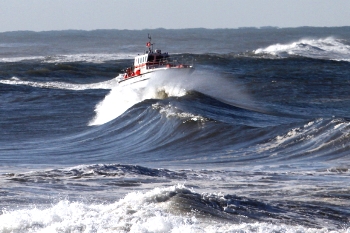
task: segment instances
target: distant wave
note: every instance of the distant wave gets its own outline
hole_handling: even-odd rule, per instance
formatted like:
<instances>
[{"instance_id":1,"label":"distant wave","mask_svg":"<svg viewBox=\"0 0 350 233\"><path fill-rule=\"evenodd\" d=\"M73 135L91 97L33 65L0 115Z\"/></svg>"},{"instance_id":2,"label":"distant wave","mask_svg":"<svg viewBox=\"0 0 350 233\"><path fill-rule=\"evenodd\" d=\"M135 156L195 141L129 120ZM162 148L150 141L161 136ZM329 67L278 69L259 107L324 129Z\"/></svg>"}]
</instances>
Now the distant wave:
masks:
<instances>
[{"instance_id":1,"label":"distant wave","mask_svg":"<svg viewBox=\"0 0 350 233\"><path fill-rule=\"evenodd\" d=\"M98 54L88 53L84 53L82 54L64 54L60 55L44 56L34 56L20 57L16 57L0 58L0 62L20 62L25 61L38 60L44 63L57 63L78 62L84 62L99 63L107 61L115 60L128 59L133 59L135 55L135 54L118 53L108 54Z\"/></svg>"},{"instance_id":2,"label":"distant wave","mask_svg":"<svg viewBox=\"0 0 350 233\"><path fill-rule=\"evenodd\" d=\"M343 61L350 61L350 46L348 42L344 40L331 37L320 39L302 39L298 41L288 44L277 44L271 45L265 48L260 48L254 51L255 54L268 54L280 57L299 56L320 59L332 60Z\"/></svg>"},{"instance_id":3,"label":"distant wave","mask_svg":"<svg viewBox=\"0 0 350 233\"><path fill-rule=\"evenodd\" d=\"M4 80L0 80L1 85L2 84L13 85L22 85L40 88L56 89L71 90L77 90L98 89L111 89L111 87L115 85L115 81L114 79L103 82L98 83L86 84L77 84L62 82L42 82L28 81L20 80L22 79L15 77L10 78L12 79Z\"/></svg>"}]
</instances>

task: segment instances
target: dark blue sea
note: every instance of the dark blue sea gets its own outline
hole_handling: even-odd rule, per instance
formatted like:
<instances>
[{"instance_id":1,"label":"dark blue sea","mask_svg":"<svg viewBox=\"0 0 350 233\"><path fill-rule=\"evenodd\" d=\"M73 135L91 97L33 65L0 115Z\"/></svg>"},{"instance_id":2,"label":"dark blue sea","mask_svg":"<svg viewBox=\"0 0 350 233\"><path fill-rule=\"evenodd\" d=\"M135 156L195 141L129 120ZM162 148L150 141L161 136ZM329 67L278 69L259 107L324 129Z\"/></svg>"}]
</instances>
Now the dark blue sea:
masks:
<instances>
[{"instance_id":1,"label":"dark blue sea","mask_svg":"<svg viewBox=\"0 0 350 233\"><path fill-rule=\"evenodd\" d=\"M233 232L285 232L292 233L315 232L350 233L350 27L318 28L309 27L291 28L264 28L221 29L141 30L50 31L42 32L21 31L0 33L0 232ZM120 87L115 78L132 64L134 57L145 52L149 33L152 37L154 47L170 54L173 59L194 64L195 70L192 75L152 79L146 88Z\"/></svg>"}]
</instances>

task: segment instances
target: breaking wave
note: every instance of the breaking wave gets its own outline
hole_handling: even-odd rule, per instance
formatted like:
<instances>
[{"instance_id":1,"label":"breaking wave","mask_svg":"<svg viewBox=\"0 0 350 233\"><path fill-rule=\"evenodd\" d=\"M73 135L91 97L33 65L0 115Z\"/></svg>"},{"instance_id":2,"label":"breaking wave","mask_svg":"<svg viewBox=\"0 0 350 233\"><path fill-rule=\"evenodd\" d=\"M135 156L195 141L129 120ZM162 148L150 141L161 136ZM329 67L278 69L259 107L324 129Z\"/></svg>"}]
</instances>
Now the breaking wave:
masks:
<instances>
[{"instance_id":1,"label":"breaking wave","mask_svg":"<svg viewBox=\"0 0 350 233\"><path fill-rule=\"evenodd\" d=\"M346 43L346 41L342 39L338 39L331 37L320 39L302 39L298 41L288 44L277 44L271 45L265 48L260 48L254 51L255 54L267 54L279 57L299 56L318 59L334 60L341 61L350 61L350 45Z\"/></svg>"},{"instance_id":2,"label":"breaking wave","mask_svg":"<svg viewBox=\"0 0 350 233\"><path fill-rule=\"evenodd\" d=\"M110 121L114 119L119 116L131 107L140 102L147 99L162 99L173 96L182 96L187 93L183 89L179 89L167 86L159 85L153 86L149 86L145 89L141 89L135 88L131 86L122 87L116 84L101 102L96 105L95 110L96 115L92 121L90 121L89 125L100 125Z\"/></svg>"},{"instance_id":3,"label":"breaking wave","mask_svg":"<svg viewBox=\"0 0 350 233\"><path fill-rule=\"evenodd\" d=\"M228 103L232 105L241 105L248 109L262 110L257 106L255 105L249 96L244 92L244 88L242 85L238 88L234 82L226 80L217 74L213 74L209 72L197 72L189 76L175 77L168 78L162 77L153 77L145 88L135 88L131 86L123 86L115 85L102 101L96 105L95 110L96 116L88 125L101 125L114 119L136 104L149 99L165 99L171 97L182 97L188 94L193 90L211 97ZM208 119L202 116L183 111L170 104L168 105L153 104L153 109L159 109L160 113L164 114L168 117L177 115L176 117L190 119L194 121L205 121ZM213 86L213 77L215 77L216 85Z\"/></svg>"},{"instance_id":4,"label":"breaking wave","mask_svg":"<svg viewBox=\"0 0 350 233\"><path fill-rule=\"evenodd\" d=\"M115 202L102 204L98 203L73 202L68 200L62 200L50 207L44 208L32 208L10 211L4 211L0 218L0 232L107 232L111 231L124 232L236 232L333 232L346 232L350 229L345 229L337 231L311 226L294 225L293 222L283 224L283 220L288 222L291 218L283 215L284 210L281 208L257 201L257 200L239 197L234 195L212 194L206 193L200 194L182 185L178 185L165 188L158 188L145 192L130 192L123 198ZM302 214L311 214L311 212L303 213L295 213L307 223L306 219ZM269 223L268 219L274 219L274 223Z\"/></svg>"}]
</instances>

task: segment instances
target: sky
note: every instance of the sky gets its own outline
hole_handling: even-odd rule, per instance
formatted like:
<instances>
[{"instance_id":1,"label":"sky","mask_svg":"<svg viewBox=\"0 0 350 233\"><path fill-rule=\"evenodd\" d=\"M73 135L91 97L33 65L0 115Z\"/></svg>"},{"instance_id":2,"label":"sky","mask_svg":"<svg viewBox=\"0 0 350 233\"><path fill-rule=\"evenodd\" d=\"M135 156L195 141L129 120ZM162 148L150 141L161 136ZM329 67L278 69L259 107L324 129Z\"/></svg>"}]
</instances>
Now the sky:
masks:
<instances>
[{"instance_id":1,"label":"sky","mask_svg":"<svg viewBox=\"0 0 350 233\"><path fill-rule=\"evenodd\" d=\"M196 28L228 28L273 26L282 28L287 27L312 26L330 27L337 26L350 26L350 0L0 0L0 32L24 30L37 31L64 30L71 29L84 30L107 29L126 29L133 30L162 28L171 29Z\"/></svg>"}]
</instances>

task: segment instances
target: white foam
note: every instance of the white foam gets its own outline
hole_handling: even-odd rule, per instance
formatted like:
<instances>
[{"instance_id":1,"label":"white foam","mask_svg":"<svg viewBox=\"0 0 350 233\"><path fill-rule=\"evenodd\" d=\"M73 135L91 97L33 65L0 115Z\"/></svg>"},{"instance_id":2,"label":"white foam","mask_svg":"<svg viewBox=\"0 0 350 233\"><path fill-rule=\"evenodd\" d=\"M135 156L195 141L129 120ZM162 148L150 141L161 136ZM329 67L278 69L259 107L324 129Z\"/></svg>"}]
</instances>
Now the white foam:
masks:
<instances>
[{"instance_id":1,"label":"white foam","mask_svg":"<svg viewBox=\"0 0 350 233\"><path fill-rule=\"evenodd\" d=\"M96 115L94 119L88 125L100 125L108 122L116 118L122 114L128 109L134 105L144 100L149 99L161 99L166 98L172 96L182 96L187 92L179 86L170 84L164 85L161 78L156 81L149 82L145 88L136 88L131 85L127 86L121 86L117 85L113 87L109 94L102 101L96 105L95 109Z\"/></svg>"},{"instance_id":2,"label":"white foam","mask_svg":"<svg viewBox=\"0 0 350 233\"><path fill-rule=\"evenodd\" d=\"M43 60L46 58L43 56L29 56L27 57L14 57L4 58L0 58L0 62L5 62L3 63L10 62L17 62L29 60Z\"/></svg>"},{"instance_id":3,"label":"white foam","mask_svg":"<svg viewBox=\"0 0 350 233\"><path fill-rule=\"evenodd\" d=\"M174 192L194 192L181 185L164 188L156 188L147 192L132 192L128 194L122 199L110 204L91 204L79 202L72 202L65 200L59 202L50 207L41 209L36 207L27 209L8 211L4 211L0 218L0 232L111 232L176 232L180 233L187 232L278 232L301 233L306 232L310 233L322 232L326 233L349 232L350 228L344 229L337 231L325 229L316 229L299 226L291 226L283 224L274 224L261 222L251 223L233 223L217 220L209 216L206 218L195 218L195 211L192 212L180 213L173 210L171 198Z\"/></svg>"},{"instance_id":4,"label":"white foam","mask_svg":"<svg viewBox=\"0 0 350 233\"><path fill-rule=\"evenodd\" d=\"M117 85L112 88L110 92L106 95L104 99L96 105L95 110L96 114L94 120L90 121L89 125L100 125L108 122L114 119L119 116L126 111L126 110L142 100L142 94L141 90L134 89L130 86L124 87Z\"/></svg>"},{"instance_id":5,"label":"white foam","mask_svg":"<svg viewBox=\"0 0 350 233\"><path fill-rule=\"evenodd\" d=\"M204 122L208 120L207 119L199 115L195 115L191 113L185 112L182 111L175 106L170 105L172 104L165 105L165 106L159 103L157 103L152 105L152 106L154 109L158 109L160 113L165 115L168 119L169 118L173 117L183 119L185 120L185 122L189 120L194 121Z\"/></svg>"},{"instance_id":6,"label":"white foam","mask_svg":"<svg viewBox=\"0 0 350 233\"><path fill-rule=\"evenodd\" d=\"M312 58L323 59L335 60L342 61L350 61L350 45L347 45L344 40L338 39L331 37L327 38L317 39L302 39L298 41L288 44L276 44L269 46L265 48L260 48L254 51L256 55L257 54L270 54L276 56L283 57L287 57L291 55L295 55Z\"/></svg>"},{"instance_id":7,"label":"white foam","mask_svg":"<svg viewBox=\"0 0 350 233\"><path fill-rule=\"evenodd\" d=\"M175 186L170 188L162 189L157 188L145 193L134 192L130 193L123 199L111 204L86 204L78 202L61 201L49 208L43 209L36 208L5 212L4 214L0 215L0 232L112 232L169 232L180 228L189 230L192 227L187 223L192 222L191 218L176 216L168 212L168 203L160 197L169 198L169 192L185 188L180 186Z\"/></svg>"},{"instance_id":8,"label":"white foam","mask_svg":"<svg viewBox=\"0 0 350 233\"><path fill-rule=\"evenodd\" d=\"M56 89L73 90L77 90L98 89L111 89L111 87L116 85L116 80L114 79L103 82L88 84L77 84L62 82L44 82L26 81L19 79L21 78L14 77L8 80L0 80L0 83L10 85L22 85L35 87L40 88Z\"/></svg>"}]
</instances>

